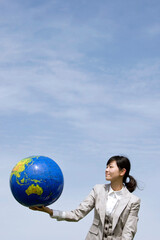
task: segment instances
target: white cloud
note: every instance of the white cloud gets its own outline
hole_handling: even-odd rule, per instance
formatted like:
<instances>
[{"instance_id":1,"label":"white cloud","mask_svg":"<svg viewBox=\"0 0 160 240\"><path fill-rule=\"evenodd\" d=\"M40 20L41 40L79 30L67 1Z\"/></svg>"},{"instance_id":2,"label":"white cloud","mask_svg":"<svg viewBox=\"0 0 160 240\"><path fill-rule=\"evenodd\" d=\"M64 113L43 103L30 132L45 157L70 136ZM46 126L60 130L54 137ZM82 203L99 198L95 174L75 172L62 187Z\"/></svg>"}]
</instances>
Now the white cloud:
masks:
<instances>
[{"instance_id":1,"label":"white cloud","mask_svg":"<svg viewBox=\"0 0 160 240\"><path fill-rule=\"evenodd\" d=\"M43 61L36 66L22 67L16 66L8 71L8 69L3 69L1 72L1 106L0 104L1 111L9 111L13 109L20 111L29 111L29 108L32 113L40 111L41 112L48 110L55 109L63 116L66 112L66 116L70 115L75 116L76 111L78 115L78 109L83 111L88 116L96 113L100 115L101 113L113 112L117 110L123 111L125 115L127 114L135 114L154 117L159 117L158 109L160 104L158 94L159 84L159 80L157 77L159 74L158 62L151 65L146 64L141 67L137 66L131 69L121 70L118 76L114 72L107 74L108 73L94 75L90 72L84 71L74 68L74 65L61 61L53 61L43 62ZM54 108L55 101L58 108ZM49 71L45 71L46 68Z\"/></svg>"}]
</instances>

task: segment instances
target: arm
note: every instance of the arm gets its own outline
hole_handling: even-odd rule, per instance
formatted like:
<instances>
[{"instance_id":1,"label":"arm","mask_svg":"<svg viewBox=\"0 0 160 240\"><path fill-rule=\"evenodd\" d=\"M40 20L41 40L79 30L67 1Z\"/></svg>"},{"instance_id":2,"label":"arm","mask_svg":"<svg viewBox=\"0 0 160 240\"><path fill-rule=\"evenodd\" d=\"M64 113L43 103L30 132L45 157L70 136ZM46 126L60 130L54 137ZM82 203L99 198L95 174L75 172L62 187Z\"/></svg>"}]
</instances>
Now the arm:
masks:
<instances>
[{"instance_id":1,"label":"arm","mask_svg":"<svg viewBox=\"0 0 160 240\"><path fill-rule=\"evenodd\" d=\"M137 199L139 200L131 204L131 207L130 212L126 221L125 225L123 229L122 236L122 240L133 240L134 237L137 230L138 214L140 206L140 199Z\"/></svg>"},{"instance_id":2,"label":"arm","mask_svg":"<svg viewBox=\"0 0 160 240\"><path fill-rule=\"evenodd\" d=\"M84 217L94 208L95 200L95 195L94 188L86 198L85 200L81 202L77 209L70 211L66 211L64 212L50 209L49 207L43 207L45 206L39 207L30 207L30 209L37 211L41 211L49 214L52 218L56 218L59 222L60 220L73 221L78 221Z\"/></svg>"},{"instance_id":3,"label":"arm","mask_svg":"<svg viewBox=\"0 0 160 240\"><path fill-rule=\"evenodd\" d=\"M95 204L95 193L94 188L90 193L85 199L85 200L81 202L79 206L75 210L63 212L63 219L60 220L73 221L78 221L84 217L94 208Z\"/></svg>"}]
</instances>

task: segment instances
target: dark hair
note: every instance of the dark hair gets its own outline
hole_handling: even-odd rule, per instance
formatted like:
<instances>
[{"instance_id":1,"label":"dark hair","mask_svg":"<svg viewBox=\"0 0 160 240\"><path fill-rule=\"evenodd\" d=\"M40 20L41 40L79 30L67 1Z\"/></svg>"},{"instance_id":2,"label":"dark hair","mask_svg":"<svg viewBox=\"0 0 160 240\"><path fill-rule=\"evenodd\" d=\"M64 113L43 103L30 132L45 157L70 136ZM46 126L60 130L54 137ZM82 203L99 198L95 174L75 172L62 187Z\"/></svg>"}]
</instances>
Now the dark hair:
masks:
<instances>
[{"instance_id":1,"label":"dark hair","mask_svg":"<svg viewBox=\"0 0 160 240\"><path fill-rule=\"evenodd\" d=\"M112 157L108 160L107 165L111 163L112 161L116 161L117 165L120 170L124 169L122 168L126 169L126 172L123 178L123 182L129 191L132 192L136 189L137 185L137 181L130 175L129 174L131 168L131 164L128 158L123 156L114 156ZM129 182L128 180L129 177Z\"/></svg>"}]
</instances>

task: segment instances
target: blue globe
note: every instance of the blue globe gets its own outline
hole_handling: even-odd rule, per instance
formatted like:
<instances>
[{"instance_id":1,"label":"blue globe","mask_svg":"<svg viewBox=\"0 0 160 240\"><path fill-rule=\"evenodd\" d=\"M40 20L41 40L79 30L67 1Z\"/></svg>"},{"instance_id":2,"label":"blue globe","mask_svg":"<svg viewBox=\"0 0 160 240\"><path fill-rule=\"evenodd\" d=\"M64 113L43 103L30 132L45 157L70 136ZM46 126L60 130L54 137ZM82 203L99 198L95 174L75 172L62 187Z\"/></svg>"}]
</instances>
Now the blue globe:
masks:
<instances>
[{"instance_id":1,"label":"blue globe","mask_svg":"<svg viewBox=\"0 0 160 240\"><path fill-rule=\"evenodd\" d=\"M33 156L20 160L13 169L10 176L10 185L11 191L15 199L21 204L28 207L35 206L42 206L42 205L46 206L51 204L57 200L60 196L63 190L64 180L62 172L60 168L56 162L51 159L47 157L41 156Z\"/></svg>"}]
</instances>

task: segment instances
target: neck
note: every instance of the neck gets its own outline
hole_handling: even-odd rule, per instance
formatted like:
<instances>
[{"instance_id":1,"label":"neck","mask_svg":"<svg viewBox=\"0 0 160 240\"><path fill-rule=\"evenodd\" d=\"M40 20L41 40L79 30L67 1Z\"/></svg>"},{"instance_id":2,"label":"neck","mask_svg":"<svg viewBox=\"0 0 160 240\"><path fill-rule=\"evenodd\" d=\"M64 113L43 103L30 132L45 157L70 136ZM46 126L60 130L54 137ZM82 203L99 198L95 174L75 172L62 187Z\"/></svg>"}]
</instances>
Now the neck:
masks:
<instances>
[{"instance_id":1,"label":"neck","mask_svg":"<svg viewBox=\"0 0 160 240\"><path fill-rule=\"evenodd\" d=\"M111 182L111 188L115 191L120 191L123 187L123 182L122 181L120 182Z\"/></svg>"}]
</instances>

